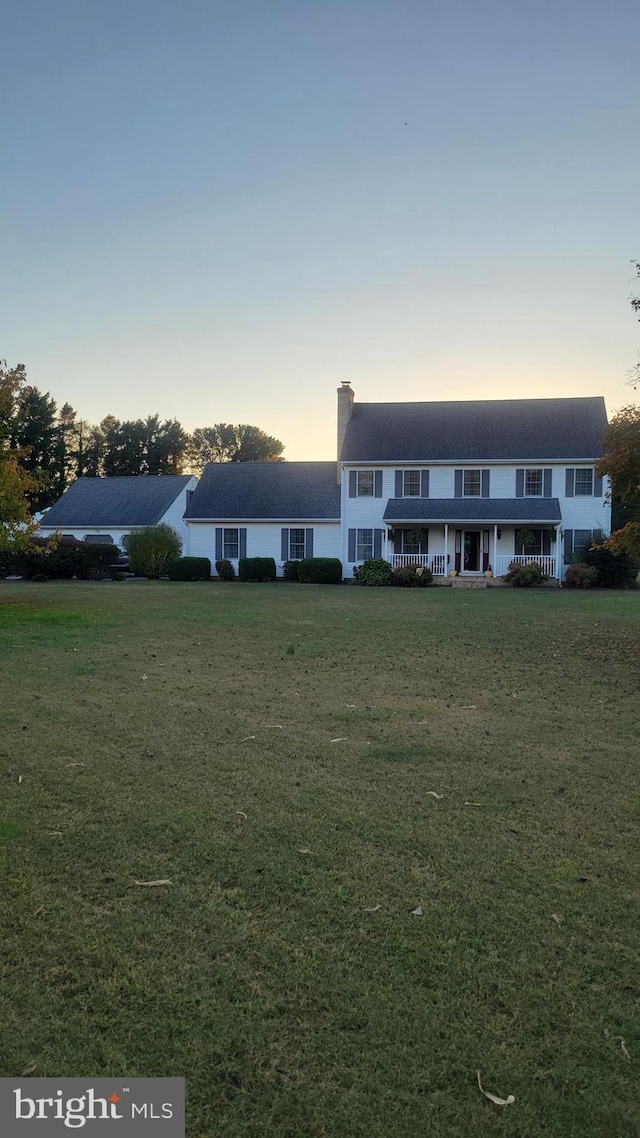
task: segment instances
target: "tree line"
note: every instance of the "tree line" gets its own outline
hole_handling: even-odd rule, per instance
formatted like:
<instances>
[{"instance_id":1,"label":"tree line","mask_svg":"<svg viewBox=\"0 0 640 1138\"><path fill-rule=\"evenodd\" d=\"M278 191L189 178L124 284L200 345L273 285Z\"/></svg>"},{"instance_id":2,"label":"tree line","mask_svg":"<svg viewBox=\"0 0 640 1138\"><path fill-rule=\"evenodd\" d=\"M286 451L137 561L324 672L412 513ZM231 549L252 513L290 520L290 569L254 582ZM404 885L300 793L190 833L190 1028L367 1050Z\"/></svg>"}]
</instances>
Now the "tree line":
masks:
<instances>
[{"instance_id":1,"label":"tree line","mask_svg":"<svg viewBox=\"0 0 640 1138\"><path fill-rule=\"evenodd\" d=\"M55 502L75 479L82 477L157 475L188 473L200 474L207 462L283 461L284 443L252 425L216 424L187 433L177 419L161 419L156 413L144 419L120 420L111 414L95 425L83 420L68 402L59 409L54 398L29 383L26 368L22 363L8 368L5 361L0 361L0 459L11 459L23 474L28 502L34 511L43 510Z\"/></svg>"}]
</instances>

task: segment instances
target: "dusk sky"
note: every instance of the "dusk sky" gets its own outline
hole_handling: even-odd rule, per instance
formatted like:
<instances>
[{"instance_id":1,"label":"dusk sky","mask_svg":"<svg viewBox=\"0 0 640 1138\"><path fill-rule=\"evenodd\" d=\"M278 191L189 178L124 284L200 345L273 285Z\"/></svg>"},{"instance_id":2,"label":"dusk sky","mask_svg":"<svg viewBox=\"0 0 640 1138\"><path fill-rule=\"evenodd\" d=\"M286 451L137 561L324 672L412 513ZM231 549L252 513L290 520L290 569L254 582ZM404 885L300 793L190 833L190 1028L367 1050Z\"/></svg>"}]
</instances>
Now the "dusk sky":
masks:
<instances>
[{"instance_id":1,"label":"dusk sky","mask_svg":"<svg viewBox=\"0 0 640 1138\"><path fill-rule=\"evenodd\" d=\"M635 398L625 381L638 356L638 326L629 307L634 257L640 258L638 157L640 8L635 0L540 0L535 4L504 0L107 0L15 0L2 8L0 357L26 364L31 382L74 406L82 418L177 416L188 429L221 421L253 423L284 440L287 459L335 458L335 390L347 378L362 401L604 395L610 412Z\"/></svg>"}]
</instances>

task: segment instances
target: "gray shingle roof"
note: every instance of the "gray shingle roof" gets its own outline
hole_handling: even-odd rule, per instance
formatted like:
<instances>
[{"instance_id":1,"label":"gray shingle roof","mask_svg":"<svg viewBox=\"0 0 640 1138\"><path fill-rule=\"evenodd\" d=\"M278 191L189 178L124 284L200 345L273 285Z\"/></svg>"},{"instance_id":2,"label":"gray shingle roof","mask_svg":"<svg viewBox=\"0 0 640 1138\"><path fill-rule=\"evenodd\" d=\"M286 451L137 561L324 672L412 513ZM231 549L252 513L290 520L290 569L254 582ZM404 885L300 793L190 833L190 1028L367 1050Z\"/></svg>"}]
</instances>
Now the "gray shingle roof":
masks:
<instances>
[{"instance_id":1,"label":"gray shingle roof","mask_svg":"<svg viewBox=\"0 0 640 1138\"><path fill-rule=\"evenodd\" d=\"M595 459L602 454L601 441L607 420L603 397L576 398L404 403L355 403L346 432L341 458L345 462L422 461L560 460Z\"/></svg>"},{"instance_id":2,"label":"gray shingle roof","mask_svg":"<svg viewBox=\"0 0 640 1138\"><path fill-rule=\"evenodd\" d=\"M383 519L388 523L403 522L452 522L463 521L483 523L535 522L549 524L561 522L560 506L557 498L541 498L503 499L479 498L439 499L405 498L388 500Z\"/></svg>"},{"instance_id":3,"label":"gray shingle roof","mask_svg":"<svg viewBox=\"0 0 640 1138\"><path fill-rule=\"evenodd\" d=\"M259 463L214 463L208 464L190 501L185 515L186 519L338 519L340 514L340 489L337 483L337 468L335 462L263 462Z\"/></svg>"},{"instance_id":4,"label":"gray shingle roof","mask_svg":"<svg viewBox=\"0 0 640 1138\"><path fill-rule=\"evenodd\" d=\"M50 528L143 526L156 524L178 495L188 485L191 475L91 478L79 478L42 518L41 527Z\"/></svg>"}]
</instances>

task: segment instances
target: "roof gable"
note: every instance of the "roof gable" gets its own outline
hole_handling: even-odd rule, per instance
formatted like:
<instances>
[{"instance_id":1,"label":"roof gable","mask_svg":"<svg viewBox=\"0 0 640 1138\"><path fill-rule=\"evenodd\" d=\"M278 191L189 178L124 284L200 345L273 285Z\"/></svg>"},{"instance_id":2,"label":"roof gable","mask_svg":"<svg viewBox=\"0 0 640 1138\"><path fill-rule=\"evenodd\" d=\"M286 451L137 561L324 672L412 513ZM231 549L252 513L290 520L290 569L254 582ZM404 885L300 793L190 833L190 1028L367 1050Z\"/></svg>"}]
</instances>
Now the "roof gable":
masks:
<instances>
[{"instance_id":1,"label":"roof gable","mask_svg":"<svg viewBox=\"0 0 640 1138\"><path fill-rule=\"evenodd\" d=\"M93 478L84 477L77 480L42 518L41 527L51 528L143 526L156 524L190 481L192 475L162 475L152 476Z\"/></svg>"},{"instance_id":2,"label":"roof gable","mask_svg":"<svg viewBox=\"0 0 640 1138\"><path fill-rule=\"evenodd\" d=\"M598 459L602 453L602 438L607 421L604 401L601 396L580 398L393 403L355 403L346 433L340 458L345 462L406 461L442 462L489 461L517 461Z\"/></svg>"},{"instance_id":3,"label":"roof gable","mask_svg":"<svg viewBox=\"0 0 640 1138\"><path fill-rule=\"evenodd\" d=\"M279 520L314 519L338 520L340 515L340 488L337 483L336 462L261 462L257 463L209 463L205 469L198 485L188 504L185 519L213 520L236 519L275 519Z\"/></svg>"}]
</instances>

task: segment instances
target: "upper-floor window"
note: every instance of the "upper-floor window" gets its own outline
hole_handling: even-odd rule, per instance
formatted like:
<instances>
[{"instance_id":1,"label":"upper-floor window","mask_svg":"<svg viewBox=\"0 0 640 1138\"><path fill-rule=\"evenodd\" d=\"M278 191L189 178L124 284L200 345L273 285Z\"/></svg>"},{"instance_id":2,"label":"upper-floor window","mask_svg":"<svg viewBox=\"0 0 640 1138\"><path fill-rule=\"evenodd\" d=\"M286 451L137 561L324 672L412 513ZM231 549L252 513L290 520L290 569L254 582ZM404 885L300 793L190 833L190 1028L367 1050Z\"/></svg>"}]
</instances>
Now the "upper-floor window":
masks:
<instances>
[{"instance_id":1,"label":"upper-floor window","mask_svg":"<svg viewBox=\"0 0 640 1138\"><path fill-rule=\"evenodd\" d=\"M463 473L463 496L481 496L481 471L479 470L465 470Z\"/></svg>"},{"instance_id":2,"label":"upper-floor window","mask_svg":"<svg viewBox=\"0 0 640 1138\"><path fill-rule=\"evenodd\" d=\"M420 470L405 470L403 473L403 496L408 497L415 496L419 497L421 494L421 474Z\"/></svg>"},{"instance_id":3,"label":"upper-floor window","mask_svg":"<svg viewBox=\"0 0 640 1138\"><path fill-rule=\"evenodd\" d=\"M543 492L543 473L542 469L527 469L525 472L525 496L542 496Z\"/></svg>"},{"instance_id":4,"label":"upper-floor window","mask_svg":"<svg viewBox=\"0 0 640 1138\"><path fill-rule=\"evenodd\" d=\"M238 528L223 528L223 559L236 560L239 556L239 532Z\"/></svg>"},{"instance_id":5,"label":"upper-floor window","mask_svg":"<svg viewBox=\"0 0 640 1138\"><path fill-rule=\"evenodd\" d=\"M374 497L374 470L359 470L357 473L357 497Z\"/></svg>"},{"instance_id":6,"label":"upper-floor window","mask_svg":"<svg viewBox=\"0 0 640 1138\"><path fill-rule=\"evenodd\" d=\"M593 496L593 485L594 477L592 468L575 468L574 492L575 496Z\"/></svg>"}]
</instances>

